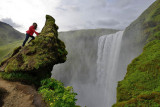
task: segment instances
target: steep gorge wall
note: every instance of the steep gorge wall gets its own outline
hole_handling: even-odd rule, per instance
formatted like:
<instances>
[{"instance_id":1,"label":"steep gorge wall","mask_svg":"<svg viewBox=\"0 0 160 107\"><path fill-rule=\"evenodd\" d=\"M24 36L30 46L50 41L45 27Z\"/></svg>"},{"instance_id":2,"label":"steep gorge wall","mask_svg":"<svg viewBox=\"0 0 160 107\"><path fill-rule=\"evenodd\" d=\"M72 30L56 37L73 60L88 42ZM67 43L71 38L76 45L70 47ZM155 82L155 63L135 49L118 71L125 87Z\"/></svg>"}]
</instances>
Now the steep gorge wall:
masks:
<instances>
[{"instance_id":1,"label":"steep gorge wall","mask_svg":"<svg viewBox=\"0 0 160 107\"><path fill-rule=\"evenodd\" d=\"M154 107L156 106L160 106L160 77L160 64L159 66L160 60L160 24L160 0L158 0L150 6L141 16L126 29L123 38L122 48L120 58L120 60L123 66L117 70L121 70L125 68L121 68L127 66L127 62L128 60L128 64L131 60L133 61L128 65L127 72L123 80L118 83L117 92L117 103L112 106L116 107L133 106L133 107L146 106ZM140 55L133 60L131 59L138 55L139 53ZM143 51L142 53L142 49L143 47ZM127 57L127 53L129 54ZM127 60L126 62L125 57Z\"/></svg>"},{"instance_id":2,"label":"steep gorge wall","mask_svg":"<svg viewBox=\"0 0 160 107\"><path fill-rule=\"evenodd\" d=\"M124 79L122 78L118 78L120 77L124 77L125 74L127 69L126 69L129 63L131 63L132 60L136 57L142 53L143 49L143 48L147 42L148 36L149 36L147 32L146 34L145 23L144 25L147 15L152 12L152 11L155 7L155 5L153 5L149 7L150 8L145 11L145 13L144 11L140 17L139 17L126 28L124 32L121 45L121 49L120 53L118 68L117 70L120 72L122 72L121 76L117 75L118 80L119 79Z\"/></svg>"}]
</instances>

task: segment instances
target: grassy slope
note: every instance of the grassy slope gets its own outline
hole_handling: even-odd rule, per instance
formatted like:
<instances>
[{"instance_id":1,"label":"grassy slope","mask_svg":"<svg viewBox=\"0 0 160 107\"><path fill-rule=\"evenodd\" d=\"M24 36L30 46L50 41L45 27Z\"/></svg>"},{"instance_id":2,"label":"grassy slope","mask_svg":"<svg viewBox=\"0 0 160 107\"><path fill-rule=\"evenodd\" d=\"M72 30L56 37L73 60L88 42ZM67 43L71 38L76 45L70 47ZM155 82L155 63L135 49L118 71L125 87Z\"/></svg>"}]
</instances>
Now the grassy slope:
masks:
<instances>
[{"instance_id":1,"label":"grassy slope","mask_svg":"<svg viewBox=\"0 0 160 107\"><path fill-rule=\"evenodd\" d=\"M25 35L22 33L21 33L13 28L13 27L3 22L0 22L0 62L1 62L3 58L7 55L16 47L21 45L22 43L22 39L24 39Z\"/></svg>"},{"instance_id":2,"label":"grassy slope","mask_svg":"<svg viewBox=\"0 0 160 107\"><path fill-rule=\"evenodd\" d=\"M1 22L0 23L0 46L5 45L9 43L10 43L14 42L18 40L21 40L26 36L22 33L21 33L15 29L11 26L5 23Z\"/></svg>"},{"instance_id":3,"label":"grassy slope","mask_svg":"<svg viewBox=\"0 0 160 107\"><path fill-rule=\"evenodd\" d=\"M144 37L148 37L147 38L146 44L141 55L134 59L128 67L127 69L127 73L124 79L125 80L120 81L117 88L117 103L112 106L117 107L144 107L159 107L160 105L160 24L160 0L157 0L154 4L147 9L139 18L139 19L143 19L143 27Z\"/></svg>"},{"instance_id":4,"label":"grassy slope","mask_svg":"<svg viewBox=\"0 0 160 107\"><path fill-rule=\"evenodd\" d=\"M5 56L12 52L14 49L15 48L19 46L21 46L23 41L21 40L18 41L4 45L0 46L0 63L5 57Z\"/></svg>"}]
</instances>

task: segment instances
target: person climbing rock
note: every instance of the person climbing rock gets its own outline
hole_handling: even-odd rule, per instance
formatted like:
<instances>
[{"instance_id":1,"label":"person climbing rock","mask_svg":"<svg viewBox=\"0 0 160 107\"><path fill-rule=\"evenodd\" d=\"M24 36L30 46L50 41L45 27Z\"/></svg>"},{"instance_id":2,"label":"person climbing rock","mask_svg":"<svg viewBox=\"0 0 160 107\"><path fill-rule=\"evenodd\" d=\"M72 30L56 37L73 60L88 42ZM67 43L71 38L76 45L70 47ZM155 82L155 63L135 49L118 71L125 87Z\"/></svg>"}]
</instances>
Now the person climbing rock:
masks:
<instances>
[{"instance_id":1,"label":"person climbing rock","mask_svg":"<svg viewBox=\"0 0 160 107\"><path fill-rule=\"evenodd\" d=\"M28 28L30 29L26 31L26 37L22 45L23 46L25 46L25 44L28 40L30 36L32 38L28 43L35 39L36 38L32 35L35 33L38 37L39 33L35 31L37 28L37 23L33 23L33 25Z\"/></svg>"}]
</instances>

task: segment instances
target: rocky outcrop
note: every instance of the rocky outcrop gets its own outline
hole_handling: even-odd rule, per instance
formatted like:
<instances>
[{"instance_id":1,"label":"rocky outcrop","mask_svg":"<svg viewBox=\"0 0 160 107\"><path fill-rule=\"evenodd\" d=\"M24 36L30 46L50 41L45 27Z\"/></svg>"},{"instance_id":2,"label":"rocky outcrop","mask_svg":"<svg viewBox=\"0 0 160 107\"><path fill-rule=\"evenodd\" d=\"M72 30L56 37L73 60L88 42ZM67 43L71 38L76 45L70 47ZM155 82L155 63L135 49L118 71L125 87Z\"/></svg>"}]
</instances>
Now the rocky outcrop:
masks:
<instances>
[{"instance_id":1,"label":"rocky outcrop","mask_svg":"<svg viewBox=\"0 0 160 107\"><path fill-rule=\"evenodd\" d=\"M140 55L134 59L128 66L126 75L125 76L123 80L118 83L117 92L117 103L112 106L115 107L142 107L140 106L149 107L159 107L160 105L160 84L160 77L159 79L160 73L160 64L159 66L160 60L160 30L159 32L160 25L159 27L160 21L158 20L160 17L160 0L156 0L156 2L151 5L141 16L126 29L124 36L126 39L125 44L128 46L124 46L122 52L125 48L124 47L130 47L129 52L131 54L137 53L133 50L137 51ZM140 54L140 53L142 46L144 51ZM126 57L127 58L127 54L124 54Z\"/></svg>"},{"instance_id":2,"label":"rocky outcrop","mask_svg":"<svg viewBox=\"0 0 160 107\"><path fill-rule=\"evenodd\" d=\"M36 40L34 40L24 47L19 47L14 50L11 56L2 62L1 63L0 65L1 77L9 79L16 78L17 78L19 74L21 78L23 74L24 75L25 75L24 79L25 77L27 79L26 75L29 76L34 77L34 79L38 80L42 80L42 79L51 77L51 72L54 65L56 64L65 62L66 60L67 51L65 49L65 44L59 39L58 38L58 34L57 29L58 31L58 27L55 23L55 19L52 17L48 15L46 15L46 21L45 25L42 30L39 36L34 39ZM10 75L12 76L7 76Z\"/></svg>"}]
</instances>

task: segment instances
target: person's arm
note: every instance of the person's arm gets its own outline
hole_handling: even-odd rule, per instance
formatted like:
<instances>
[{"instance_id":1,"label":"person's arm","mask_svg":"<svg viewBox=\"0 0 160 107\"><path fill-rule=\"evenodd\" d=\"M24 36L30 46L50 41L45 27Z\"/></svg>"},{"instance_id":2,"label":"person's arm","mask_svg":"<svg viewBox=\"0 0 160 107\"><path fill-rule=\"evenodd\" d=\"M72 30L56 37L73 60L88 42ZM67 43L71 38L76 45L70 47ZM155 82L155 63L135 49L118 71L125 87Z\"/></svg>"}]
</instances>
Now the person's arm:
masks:
<instances>
[{"instance_id":1,"label":"person's arm","mask_svg":"<svg viewBox=\"0 0 160 107\"><path fill-rule=\"evenodd\" d=\"M31 30L38 36L39 35L38 31L37 33L33 27L32 28Z\"/></svg>"},{"instance_id":2,"label":"person's arm","mask_svg":"<svg viewBox=\"0 0 160 107\"><path fill-rule=\"evenodd\" d=\"M35 31L35 33L38 37L39 33Z\"/></svg>"}]
</instances>

